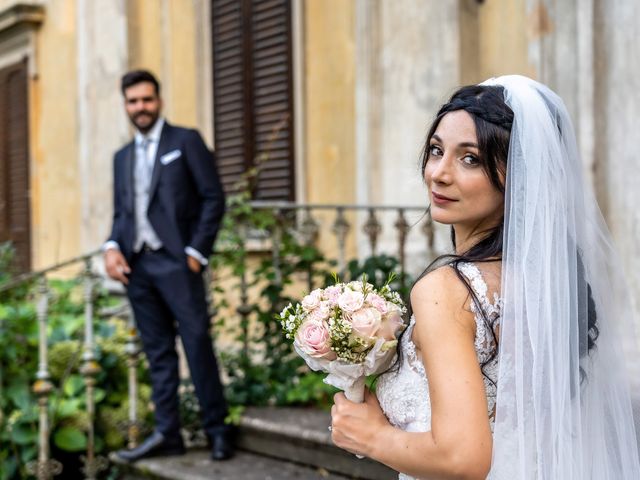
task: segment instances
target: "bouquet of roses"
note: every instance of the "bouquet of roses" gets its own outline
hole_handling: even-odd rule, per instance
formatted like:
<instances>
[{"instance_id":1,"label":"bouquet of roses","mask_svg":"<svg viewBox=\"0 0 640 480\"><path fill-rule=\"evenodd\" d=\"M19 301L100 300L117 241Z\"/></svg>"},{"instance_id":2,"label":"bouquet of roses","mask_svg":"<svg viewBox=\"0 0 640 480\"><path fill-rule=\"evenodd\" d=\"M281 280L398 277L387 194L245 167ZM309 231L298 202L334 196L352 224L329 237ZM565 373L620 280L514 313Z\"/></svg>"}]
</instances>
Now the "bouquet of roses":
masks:
<instances>
[{"instance_id":1,"label":"bouquet of roses","mask_svg":"<svg viewBox=\"0 0 640 480\"><path fill-rule=\"evenodd\" d=\"M278 317L288 339L293 339L296 352L303 358L312 370L329 372L324 382L343 390L348 399L359 403L363 401L366 376L382 372L390 366L396 352L398 335L406 328L403 319L406 309L398 293L391 290L388 282L378 290L364 280L335 284L326 288L314 290L302 299L300 303L287 305Z\"/></svg>"}]
</instances>

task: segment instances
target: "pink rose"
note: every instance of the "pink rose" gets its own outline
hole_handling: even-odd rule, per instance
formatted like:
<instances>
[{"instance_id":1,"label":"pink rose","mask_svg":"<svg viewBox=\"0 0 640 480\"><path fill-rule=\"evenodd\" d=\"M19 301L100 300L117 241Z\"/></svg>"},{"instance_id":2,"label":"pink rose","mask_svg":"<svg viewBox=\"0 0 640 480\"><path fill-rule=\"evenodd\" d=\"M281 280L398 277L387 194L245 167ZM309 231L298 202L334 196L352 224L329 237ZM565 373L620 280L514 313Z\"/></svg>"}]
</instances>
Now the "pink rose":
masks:
<instances>
[{"instance_id":1,"label":"pink rose","mask_svg":"<svg viewBox=\"0 0 640 480\"><path fill-rule=\"evenodd\" d=\"M309 294L303 298L301 304L304 309L309 312L313 310L318 307L322 299L322 294L320 290L316 289Z\"/></svg>"},{"instance_id":2,"label":"pink rose","mask_svg":"<svg viewBox=\"0 0 640 480\"><path fill-rule=\"evenodd\" d=\"M405 325L399 308L393 304L389 304L394 307L383 317L380 329L377 333L381 337L388 341L395 340L400 332L404 329Z\"/></svg>"},{"instance_id":3,"label":"pink rose","mask_svg":"<svg viewBox=\"0 0 640 480\"><path fill-rule=\"evenodd\" d=\"M321 301L318 306L318 307L311 311L308 318L315 321L323 321L327 320L331 312L331 305L329 301Z\"/></svg>"},{"instance_id":4,"label":"pink rose","mask_svg":"<svg viewBox=\"0 0 640 480\"><path fill-rule=\"evenodd\" d=\"M363 308L350 315L353 332L360 337L367 338L372 338L380 328L382 317L379 311L374 308Z\"/></svg>"},{"instance_id":5,"label":"pink rose","mask_svg":"<svg viewBox=\"0 0 640 480\"><path fill-rule=\"evenodd\" d=\"M364 296L361 292L357 292L349 289L347 289L338 297L338 304L341 309L346 312L354 312L358 310L363 306L364 300Z\"/></svg>"},{"instance_id":6,"label":"pink rose","mask_svg":"<svg viewBox=\"0 0 640 480\"><path fill-rule=\"evenodd\" d=\"M324 294L327 301L331 302L331 304L337 304L339 296L340 296L342 290L340 286L335 285L333 286L328 287L324 290Z\"/></svg>"},{"instance_id":7,"label":"pink rose","mask_svg":"<svg viewBox=\"0 0 640 480\"><path fill-rule=\"evenodd\" d=\"M368 303L375 308L382 314L386 314L388 310L387 306L387 302L381 297L375 294L369 294L366 298Z\"/></svg>"},{"instance_id":8,"label":"pink rose","mask_svg":"<svg viewBox=\"0 0 640 480\"><path fill-rule=\"evenodd\" d=\"M328 328L325 322L312 320L308 320L301 324L296 334L295 340L299 347L306 353L313 357L331 360L336 359L336 354L330 349L330 336Z\"/></svg>"}]
</instances>

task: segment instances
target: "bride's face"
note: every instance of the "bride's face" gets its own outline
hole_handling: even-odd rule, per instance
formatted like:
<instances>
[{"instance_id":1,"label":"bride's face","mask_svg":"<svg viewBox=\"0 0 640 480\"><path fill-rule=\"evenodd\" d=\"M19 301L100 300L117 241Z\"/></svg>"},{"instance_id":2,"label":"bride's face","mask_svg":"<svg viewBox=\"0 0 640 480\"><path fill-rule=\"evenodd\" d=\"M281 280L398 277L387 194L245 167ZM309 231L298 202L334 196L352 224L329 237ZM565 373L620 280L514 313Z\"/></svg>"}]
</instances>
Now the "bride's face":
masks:
<instances>
[{"instance_id":1,"label":"bride's face","mask_svg":"<svg viewBox=\"0 0 640 480\"><path fill-rule=\"evenodd\" d=\"M432 219L438 222L464 228L469 235L495 226L502 219L504 195L492 184L479 160L479 151L475 125L472 117L465 110L458 110L446 114L441 120L429 143L428 157L424 172L425 180L430 193Z\"/></svg>"}]
</instances>

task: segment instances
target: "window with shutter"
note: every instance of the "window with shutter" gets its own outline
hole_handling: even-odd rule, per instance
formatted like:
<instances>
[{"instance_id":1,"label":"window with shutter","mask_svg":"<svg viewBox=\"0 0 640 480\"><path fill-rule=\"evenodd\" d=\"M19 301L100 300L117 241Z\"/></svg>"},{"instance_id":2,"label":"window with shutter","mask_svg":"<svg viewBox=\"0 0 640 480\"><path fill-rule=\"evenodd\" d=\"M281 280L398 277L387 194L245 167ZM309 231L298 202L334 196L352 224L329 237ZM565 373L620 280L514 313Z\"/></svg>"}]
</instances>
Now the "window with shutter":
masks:
<instances>
[{"instance_id":1,"label":"window with shutter","mask_svg":"<svg viewBox=\"0 0 640 480\"><path fill-rule=\"evenodd\" d=\"M256 167L259 173L252 188L254 198L264 200L294 200L293 90L291 44L291 6L289 0L212 0L213 74L215 147L218 167L225 190L230 193L235 190L244 173Z\"/></svg>"},{"instance_id":2,"label":"window with shutter","mask_svg":"<svg viewBox=\"0 0 640 480\"><path fill-rule=\"evenodd\" d=\"M22 272L30 270L31 245L29 189L28 121L27 76L26 61L0 70L0 242L11 241L16 251L15 266L18 271Z\"/></svg>"}]
</instances>

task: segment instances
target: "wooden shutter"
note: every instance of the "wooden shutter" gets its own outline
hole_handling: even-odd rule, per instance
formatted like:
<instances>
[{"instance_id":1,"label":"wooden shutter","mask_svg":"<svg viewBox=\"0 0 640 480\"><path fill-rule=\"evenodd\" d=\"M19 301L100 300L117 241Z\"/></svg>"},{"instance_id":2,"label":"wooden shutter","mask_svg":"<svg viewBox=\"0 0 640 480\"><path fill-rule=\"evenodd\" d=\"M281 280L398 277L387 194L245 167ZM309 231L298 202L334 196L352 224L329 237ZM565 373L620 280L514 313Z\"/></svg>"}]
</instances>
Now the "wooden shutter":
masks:
<instances>
[{"instance_id":1,"label":"wooden shutter","mask_svg":"<svg viewBox=\"0 0 640 480\"><path fill-rule=\"evenodd\" d=\"M11 241L16 251L14 266L21 272L30 270L31 246L29 186L28 126L27 67L26 61L0 70L0 242Z\"/></svg>"},{"instance_id":2,"label":"wooden shutter","mask_svg":"<svg viewBox=\"0 0 640 480\"><path fill-rule=\"evenodd\" d=\"M253 188L253 198L267 200L294 200L295 184L293 130L293 91L291 49L291 8L289 0L212 0L215 146L222 181L227 192L231 192L242 174L256 166L260 172Z\"/></svg>"},{"instance_id":3,"label":"wooden shutter","mask_svg":"<svg viewBox=\"0 0 640 480\"><path fill-rule=\"evenodd\" d=\"M246 160L246 132L244 115L245 97L244 87L245 79L243 56L244 47L243 45L242 2L235 0L214 0L212 4L212 24L214 67L213 73L214 91L214 119L215 147L217 164L223 186L227 193L233 192L237 183L250 164Z\"/></svg>"}]
</instances>

